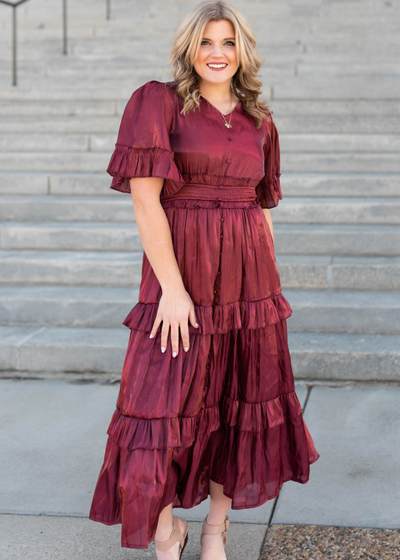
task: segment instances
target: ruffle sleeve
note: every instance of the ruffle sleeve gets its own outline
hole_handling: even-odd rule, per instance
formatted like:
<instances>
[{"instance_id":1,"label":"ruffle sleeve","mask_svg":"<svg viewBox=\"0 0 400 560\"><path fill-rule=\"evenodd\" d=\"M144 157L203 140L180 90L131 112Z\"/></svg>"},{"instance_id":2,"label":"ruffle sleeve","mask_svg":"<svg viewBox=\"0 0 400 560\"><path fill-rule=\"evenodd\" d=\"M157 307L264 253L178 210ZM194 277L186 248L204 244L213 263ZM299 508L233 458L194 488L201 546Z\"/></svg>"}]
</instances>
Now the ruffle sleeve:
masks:
<instances>
[{"instance_id":1,"label":"ruffle sleeve","mask_svg":"<svg viewBox=\"0 0 400 560\"><path fill-rule=\"evenodd\" d=\"M159 177L165 179L162 194L171 195L182 187L185 182L174 160L174 153L171 149L169 135L174 126L175 113L174 108L174 100L165 83L152 80L135 90L125 108L121 121L116 144L108 166L107 171L113 178L110 188L125 193L131 193L129 179L136 177Z\"/></svg>"},{"instance_id":2,"label":"ruffle sleeve","mask_svg":"<svg viewBox=\"0 0 400 560\"><path fill-rule=\"evenodd\" d=\"M257 196L262 208L272 208L277 206L282 196L280 181L280 154L279 135L275 124L270 114L269 119L266 123L266 136L264 144L264 166L265 174L257 186L256 191Z\"/></svg>"}]
</instances>

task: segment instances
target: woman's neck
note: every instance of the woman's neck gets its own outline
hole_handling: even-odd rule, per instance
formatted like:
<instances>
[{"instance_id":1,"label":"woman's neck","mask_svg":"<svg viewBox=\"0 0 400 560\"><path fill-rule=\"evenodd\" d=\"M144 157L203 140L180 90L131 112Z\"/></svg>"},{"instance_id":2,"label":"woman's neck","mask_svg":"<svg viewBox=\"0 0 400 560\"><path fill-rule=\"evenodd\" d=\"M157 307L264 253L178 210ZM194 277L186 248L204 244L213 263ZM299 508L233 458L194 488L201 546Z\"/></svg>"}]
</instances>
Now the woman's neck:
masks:
<instances>
[{"instance_id":1,"label":"woman's neck","mask_svg":"<svg viewBox=\"0 0 400 560\"><path fill-rule=\"evenodd\" d=\"M237 99L234 95L229 83L228 86L224 83L225 84L216 85L212 85L201 83L199 88L202 95L207 99L214 104L219 105L227 105L232 102L235 104Z\"/></svg>"}]
</instances>

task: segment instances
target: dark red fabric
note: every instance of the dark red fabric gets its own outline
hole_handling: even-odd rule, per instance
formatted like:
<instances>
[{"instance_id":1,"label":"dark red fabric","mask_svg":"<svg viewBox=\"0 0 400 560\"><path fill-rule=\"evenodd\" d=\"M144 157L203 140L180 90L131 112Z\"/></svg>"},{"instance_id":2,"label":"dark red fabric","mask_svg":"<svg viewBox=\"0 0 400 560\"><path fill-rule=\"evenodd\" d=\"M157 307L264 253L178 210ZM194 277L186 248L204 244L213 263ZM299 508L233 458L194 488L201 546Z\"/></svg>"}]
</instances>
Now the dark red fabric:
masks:
<instances>
[{"instance_id":1,"label":"dark red fabric","mask_svg":"<svg viewBox=\"0 0 400 560\"><path fill-rule=\"evenodd\" d=\"M258 130L239 102L233 111L230 130L226 128L220 112L202 97L199 110L184 116L179 114L182 105L171 83L149 81L134 92L124 112L117 143L108 168L113 178L111 188L130 193L129 177L156 176L165 178L161 202L170 225L174 250L185 286L194 303L199 330L189 324L190 350L184 353L181 339L178 356L172 359L170 337L165 354L160 350L161 328L154 339L148 339L161 295L161 287L144 252L139 300L123 322L131 330L116 407L108 429L108 440L89 515L90 519L108 524L122 523L121 543L123 547L146 548L155 535L159 514L165 506L191 508L209 497L209 479L224 485L224 493L232 499L232 510L256 507L277 496L283 483L290 480L305 483L309 480L309 465L320 458L302 415L301 406L296 394L287 337L286 320L293 311L282 293L271 232L261 207L275 207L281 198L278 132L271 118Z\"/></svg>"}]
</instances>

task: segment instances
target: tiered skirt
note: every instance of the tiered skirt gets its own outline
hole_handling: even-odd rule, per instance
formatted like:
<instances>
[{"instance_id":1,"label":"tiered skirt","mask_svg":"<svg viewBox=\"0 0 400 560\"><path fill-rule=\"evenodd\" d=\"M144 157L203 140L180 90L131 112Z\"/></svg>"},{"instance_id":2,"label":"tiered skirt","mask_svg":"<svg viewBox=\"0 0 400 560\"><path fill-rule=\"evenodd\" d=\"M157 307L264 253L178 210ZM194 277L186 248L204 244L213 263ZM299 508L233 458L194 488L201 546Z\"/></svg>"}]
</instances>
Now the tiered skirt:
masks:
<instances>
[{"instance_id":1,"label":"tiered skirt","mask_svg":"<svg viewBox=\"0 0 400 560\"><path fill-rule=\"evenodd\" d=\"M189 325L190 347L185 353L180 337L178 355L173 359L169 335L166 353L161 353L161 325L154 339L149 339L162 291L151 266L144 252L139 300L123 322L131 331L115 410L110 422L105 453L90 509L90 519L110 525L121 523L121 546L131 548L146 548L154 538L160 512L170 503L173 507L192 508L208 498L210 479L222 485L224 494L232 499L232 510L256 507L277 496L284 482L291 480L305 484L309 479L309 465L320 458L302 415L302 409L295 390L287 339L286 320L293 312L282 293L271 232L260 205L254 198L254 189L189 185L162 202L171 230L174 250L186 289L192 299L199 328Z\"/></svg>"}]
</instances>

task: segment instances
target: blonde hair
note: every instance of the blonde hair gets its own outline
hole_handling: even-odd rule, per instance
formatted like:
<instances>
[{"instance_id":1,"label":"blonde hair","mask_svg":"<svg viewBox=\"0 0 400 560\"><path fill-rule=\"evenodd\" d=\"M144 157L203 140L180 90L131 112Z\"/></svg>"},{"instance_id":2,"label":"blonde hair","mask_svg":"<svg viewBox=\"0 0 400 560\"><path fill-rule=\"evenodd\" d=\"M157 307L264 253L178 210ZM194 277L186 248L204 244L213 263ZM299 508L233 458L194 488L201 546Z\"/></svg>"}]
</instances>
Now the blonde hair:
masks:
<instances>
[{"instance_id":1,"label":"blonde hair","mask_svg":"<svg viewBox=\"0 0 400 560\"><path fill-rule=\"evenodd\" d=\"M183 108L180 114L184 115L200 106L200 93L199 86L201 78L195 70L194 65L201 43L204 32L208 22L224 20L230 21L235 31L236 52L239 66L231 82L233 91L241 101L244 110L255 119L256 129L260 128L263 119L269 119L266 115L272 113L267 102L257 99L261 93L262 82L257 77L263 59L257 54L255 37L246 19L235 7L225 0L207 0L196 5L190 13L186 16L175 34L169 60L177 94L183 101Z\"/></svg>"}]
</instances>

